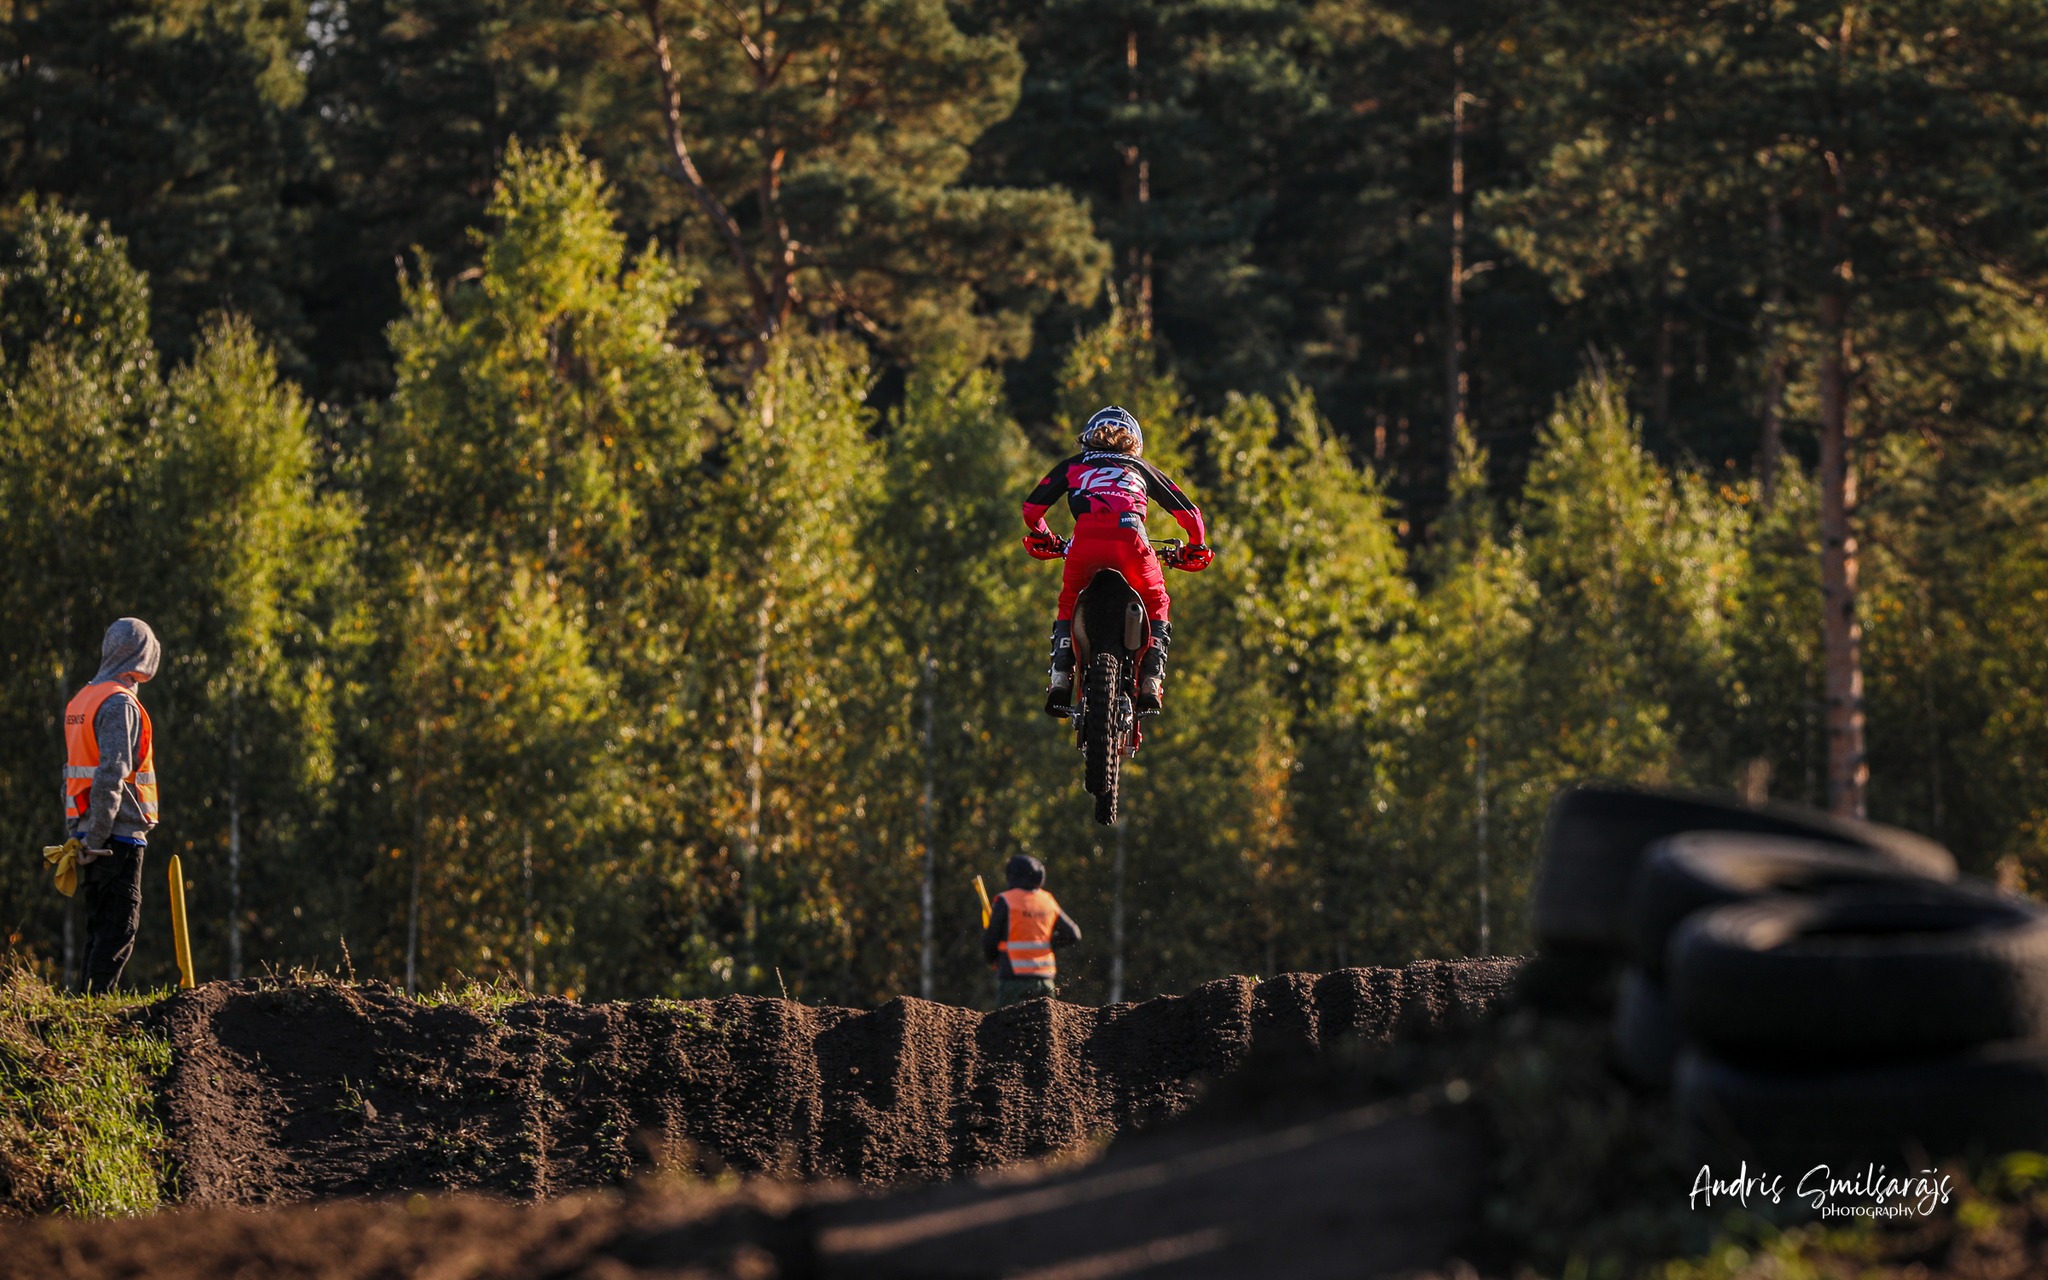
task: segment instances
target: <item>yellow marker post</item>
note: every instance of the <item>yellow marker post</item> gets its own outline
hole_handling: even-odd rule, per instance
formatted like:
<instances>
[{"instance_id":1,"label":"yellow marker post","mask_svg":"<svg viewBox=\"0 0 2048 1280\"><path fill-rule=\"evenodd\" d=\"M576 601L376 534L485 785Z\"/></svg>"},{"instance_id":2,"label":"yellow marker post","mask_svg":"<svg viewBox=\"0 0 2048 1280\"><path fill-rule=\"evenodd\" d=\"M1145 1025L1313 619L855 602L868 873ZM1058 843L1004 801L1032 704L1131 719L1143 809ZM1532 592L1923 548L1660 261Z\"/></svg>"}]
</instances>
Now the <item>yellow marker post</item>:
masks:
<instances>
[{"instance_id":1,"label":"yellow marker post","mask_svg":"<svg viewBox=\"0 0 2048 1280\"><path fill-rule=\"evenodd\" d=\"M181 859L174 853L169 860L169 883L175 954L181 977L180 986L186 990L195 986L189 941Z\"/></svg>"},{"instance_id":2,"label":"yellow marker post","mask_svg":"<svg viewBox=\"0 0 2048 1280\"><path fill-rule=\"evenodd\" d=\"M977 874L973 879L973 885L980 901L981 913L981 923L984 930L988 926L991 914L991 904L981 876Z\"/></svg>"}]
</instances>

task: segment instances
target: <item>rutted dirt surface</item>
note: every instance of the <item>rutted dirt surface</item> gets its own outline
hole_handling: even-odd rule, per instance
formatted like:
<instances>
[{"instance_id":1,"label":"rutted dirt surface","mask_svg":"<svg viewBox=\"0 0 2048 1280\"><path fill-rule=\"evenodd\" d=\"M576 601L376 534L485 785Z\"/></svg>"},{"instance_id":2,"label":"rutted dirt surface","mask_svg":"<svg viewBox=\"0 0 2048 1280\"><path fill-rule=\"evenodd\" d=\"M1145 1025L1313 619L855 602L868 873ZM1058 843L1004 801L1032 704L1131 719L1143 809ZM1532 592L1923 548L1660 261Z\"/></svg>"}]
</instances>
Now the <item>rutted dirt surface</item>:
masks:
<instances>
[{"instance_id":1,"label":"rutted dirt surface","mask_svg":"<svg viewBox=\"0 0 2048 1280\"><path fill-rule=\"evenodd\" d=\"M1207 983L1188 995L1098 1009L1041 1000L991 1014L904 998L867 1012L757 998L585 1005L551 998L491 1010L421 1005L377 985L214 983L168 1000L157 1011L175 1056L164 1101L188 1204L251 1204L418 1189L474 1190L531 1199L622 1180L646 1163L872 1184L932 1179L1085 1148L1183 1111L1206 1084L1250 1064L1306 1059L1347 1036L1377 1042L1491 1008L1505 993L1515 961L1457 961Z\"/></svg>"},{"instance_id":2,"label":"rutted dirt surface","mask_svg":"<svg viewBox=\"0 0 2048 1280\"><path fill-rule=\"evenodd\" d=\"M850 1187L758 1182L727 1190L640 1184L520 1205L476 1196L318 1202L253 1213L224 1205L114 1222L0 1220L0 1257L9 1280L211 1280L221 1276L380 1280L493 1277L497 1280L987 1280L1046 1280L1169 1275L1182 1280L1419 1278L1451 1257L1473 1216L1477 1152L1473 1139L1408 1099L1336 1112L1273 1129L1170 1131L1118 1144L1100 1161L1030 1165L894 1194L858 1195ZM1470 1276L1454 1262L1437 1275Z\"/></svg>"}]
</instances>

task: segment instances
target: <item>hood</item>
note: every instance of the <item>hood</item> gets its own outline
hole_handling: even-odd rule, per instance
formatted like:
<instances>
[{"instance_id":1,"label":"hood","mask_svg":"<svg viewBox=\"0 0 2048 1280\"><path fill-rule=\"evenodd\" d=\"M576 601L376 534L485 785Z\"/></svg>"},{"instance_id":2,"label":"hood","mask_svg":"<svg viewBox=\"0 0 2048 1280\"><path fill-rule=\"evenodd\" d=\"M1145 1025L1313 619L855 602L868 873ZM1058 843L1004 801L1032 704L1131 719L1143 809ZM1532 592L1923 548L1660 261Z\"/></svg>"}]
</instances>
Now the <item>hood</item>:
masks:
<instances>
[{"instance_id":1,"label":"hood","mask_svg":"<svg viewBox=\"0 0 2048 1280\"><path fill-rule=\"evenodd\" d=\"M1005 872L1008 887L1029 890L1042 888L1046 874L1045 867L1038 859L1024 855L1015 855L1006 864Z\"/></svg>"},{"instance_id":2,"label":"hood","mask_svg":"<svg viewBox=\"0 0 2048 1280\"><path fill-rule=\"evenodd\" d=\"M115 680L134 672L148 679L157 673L160 660L160 647L156 636L148 624L137 618L123 617L110 626L103 640L101 665L92 683Z\"/></svg>"}]
</instances>

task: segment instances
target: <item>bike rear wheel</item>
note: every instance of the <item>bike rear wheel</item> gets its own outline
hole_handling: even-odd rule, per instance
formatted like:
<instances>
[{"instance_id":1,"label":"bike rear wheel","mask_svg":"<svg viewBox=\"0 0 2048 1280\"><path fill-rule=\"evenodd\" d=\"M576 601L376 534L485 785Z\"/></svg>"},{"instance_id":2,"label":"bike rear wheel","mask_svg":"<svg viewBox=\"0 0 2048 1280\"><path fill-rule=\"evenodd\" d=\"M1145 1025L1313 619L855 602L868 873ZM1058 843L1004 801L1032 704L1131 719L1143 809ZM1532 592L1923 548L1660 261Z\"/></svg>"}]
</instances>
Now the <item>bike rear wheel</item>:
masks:
<instances>
[{"instance_id":1,"label":"bike rear wheel","mask_svg":"<svg viewBox=\"0 0 2048 1280\"><path fill-rule=\"evenodd\" d=\"M1097 821L1105 824L1114 823L1117 808L1121 753L1115 730L1115 710L1119 689L1120 661L1114 654L1096 654L1088 664L1083 691L1083 739L1086 790L1096 798Z\"/></svg>"}]
</instances>

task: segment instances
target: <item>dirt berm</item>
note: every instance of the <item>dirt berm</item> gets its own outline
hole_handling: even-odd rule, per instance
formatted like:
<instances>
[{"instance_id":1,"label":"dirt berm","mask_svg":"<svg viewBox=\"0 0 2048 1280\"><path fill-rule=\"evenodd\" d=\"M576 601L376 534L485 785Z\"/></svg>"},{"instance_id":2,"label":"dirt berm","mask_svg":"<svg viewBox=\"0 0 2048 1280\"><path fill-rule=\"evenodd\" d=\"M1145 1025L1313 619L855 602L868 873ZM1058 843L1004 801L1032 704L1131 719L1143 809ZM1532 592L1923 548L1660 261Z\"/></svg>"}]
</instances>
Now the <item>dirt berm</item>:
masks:
<instances>
[{"instance_id":1,"label":"dirt berm","mask_svg":"<svg viewBox=\"0 0 2048 1280\"><path fill-rule=\"evenodd\" d=\"M416 1003L382 986L311 981L215 983L172 997L152 1014L175 1050L163 1101L186 1203L265 1203L421 1189L473 1189L525 1198L620 1181L651 1160L705 1169L875 1183L934 1178L1082 1148L1184 1110L1207 1084L1252 1063L1304 1058L1347 1036L1374 1042L1492 1007L1506 992L1515 961L1443 962L1207 983L1190 994L1098 1009L1042 1000L989 1014L902 997L870 1012L740 996L708 1001L590 1004L548 998L504 1006Z\"/></svg>"}]
</instances>

